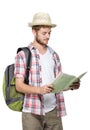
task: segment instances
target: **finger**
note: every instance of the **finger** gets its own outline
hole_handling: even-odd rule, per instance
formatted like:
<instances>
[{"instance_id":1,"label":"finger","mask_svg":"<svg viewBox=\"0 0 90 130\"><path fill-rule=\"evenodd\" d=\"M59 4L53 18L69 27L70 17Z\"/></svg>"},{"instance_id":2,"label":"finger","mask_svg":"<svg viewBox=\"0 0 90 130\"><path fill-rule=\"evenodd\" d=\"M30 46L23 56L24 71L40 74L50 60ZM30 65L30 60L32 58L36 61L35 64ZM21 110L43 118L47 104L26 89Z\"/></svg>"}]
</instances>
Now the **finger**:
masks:
<instances>
[{"instance_id":1,"label":"finger","mask_svg":"<svg viewBox=\"0 0 90 130\"><path fill-rule=\"evenodd\" d=\"M76 83L80 83L80 79L78 79L78 80L73 83L73 84Z\"/></svg>"},{"instance_id":2,"label":"finger","mask_svg":"<svg viewBox=\"0 0 90 130\"><path fill-rule=\"evenodd\" d=\"M51 88L49 89L54 90L54 86L53 85L49 85L48 88Z\"/></svg>"}]
</instances>

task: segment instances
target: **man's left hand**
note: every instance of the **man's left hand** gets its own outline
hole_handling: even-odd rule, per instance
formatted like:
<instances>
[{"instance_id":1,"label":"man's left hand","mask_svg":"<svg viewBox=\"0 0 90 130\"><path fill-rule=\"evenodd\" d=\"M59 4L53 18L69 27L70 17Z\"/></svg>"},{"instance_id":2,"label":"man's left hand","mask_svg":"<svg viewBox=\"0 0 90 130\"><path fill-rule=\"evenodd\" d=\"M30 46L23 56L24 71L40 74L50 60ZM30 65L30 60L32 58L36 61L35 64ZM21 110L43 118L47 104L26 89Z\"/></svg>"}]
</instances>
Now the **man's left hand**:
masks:
<instances>
[{"instance_id":1,"label":"man's left hand","mask_svg":"<svg viewBox=\"0 0 90 130\"><path fill-rule=\"evenodd\" d=\"M80 80L79 80L75 82L70 86L72 91L73 90L79 89L80 85Z\"/></svg>"}]
</instances>

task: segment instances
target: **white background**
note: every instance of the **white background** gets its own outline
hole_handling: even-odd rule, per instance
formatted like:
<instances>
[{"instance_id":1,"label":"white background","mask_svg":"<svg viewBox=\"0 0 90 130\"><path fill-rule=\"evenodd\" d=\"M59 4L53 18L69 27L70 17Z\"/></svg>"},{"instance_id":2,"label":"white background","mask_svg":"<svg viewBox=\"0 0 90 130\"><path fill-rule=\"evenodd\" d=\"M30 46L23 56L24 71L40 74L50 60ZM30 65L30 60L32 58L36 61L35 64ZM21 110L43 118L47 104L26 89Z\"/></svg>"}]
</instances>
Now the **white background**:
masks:
<instances>
[{"instance_id":1,"label":"white background","mask_svg":"<svg viewBox=\"0 0 90 130\"><path fill-rule=\"evenodd\" d=\"M90 46L89 48L90 40L90 7L89 0L31 0L4 0L0 1L0 129L5 130L5 129L10 130L22 130L21 117L21 113L15 112L10 110L6 105L3 98L2 89L2 83L4 71L6 66L9 64L13 63L15 59L16 49L21 46L26 46L33 40L33 36L31 32L31 29L27 26L28 22L31 22L33 14L37 12L41 12L41 11L49 13L52 19L52 22L58 24L57 28L52 29L51 40L50 38L49 45L54 49L57 51L61 59L62 67L63 71L67 73L72 74L78 75L83 72L88 71L88 72L81 80L81 86L79 90L73 91L64 92L65 99L67 111L67 115L68 116L62 117L64 130L90 130L90 93L90 57L89 59L90 53Z\"/></svg>"}]
</instances>

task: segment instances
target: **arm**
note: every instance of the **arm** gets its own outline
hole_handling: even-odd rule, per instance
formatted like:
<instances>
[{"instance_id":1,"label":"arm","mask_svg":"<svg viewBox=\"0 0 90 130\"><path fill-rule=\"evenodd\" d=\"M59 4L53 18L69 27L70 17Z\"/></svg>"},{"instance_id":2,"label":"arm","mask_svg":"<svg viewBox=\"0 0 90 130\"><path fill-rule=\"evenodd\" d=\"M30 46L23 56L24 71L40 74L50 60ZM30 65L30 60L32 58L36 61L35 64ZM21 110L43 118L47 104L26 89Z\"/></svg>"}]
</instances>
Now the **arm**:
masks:
<instances>
[{"instance_id":1,"label":"arm","mask_svg":"<svg viewBox=\"0 0 90 130\"><path fill-rule=\"evenodd\" d=\"M23 52L24 51L22 51L18 53L16 57L15 65L15 69L14 73L16 81L15 80L16 84L16 90L23 93L28 93L37 94L41 94L50 93L52 90L52 85L48 85L40 86L40 87L28 85L24 83L25 69L26 64L25 55Z\"/></svg>"},{"instance_id":2,"label":"arm","mask_svg":"<svg viewBox=\"0 0 90 130\"><path fill-rule=\"evenodd\" d=\"M31 86L24 83L24 79L22 78L16 78L15 83L16 81L16 90L23 93L27 93L38 94L43 94L50 93L52 91L53 87L51 84L42 86L41 87Z\"/></svg>"}]
</instances>

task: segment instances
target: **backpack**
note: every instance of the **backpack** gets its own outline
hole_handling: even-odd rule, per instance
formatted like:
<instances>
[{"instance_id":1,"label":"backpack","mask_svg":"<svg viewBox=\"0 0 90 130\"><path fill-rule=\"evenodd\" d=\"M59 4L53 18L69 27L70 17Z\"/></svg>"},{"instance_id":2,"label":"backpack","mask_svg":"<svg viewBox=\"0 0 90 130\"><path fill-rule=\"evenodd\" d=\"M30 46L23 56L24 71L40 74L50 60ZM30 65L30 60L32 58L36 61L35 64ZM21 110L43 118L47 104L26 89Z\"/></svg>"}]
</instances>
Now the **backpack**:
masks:
<instances>
[{"instance_id":1,"label":"backpack","mask_svg":"<svg viewBox=\"0 0 90 130\"><path fill-rule=\"evenodd\" d=\"M16 111L22 111L23 102L24 98L24 94L17 91L15 85L14 70L14 64L10 64L12 65L8 65L5 70L3 80L3 94L5 102L10 109ZM26 75L24 81L27 85L29 82L29 78L28 80L30 67L31 56L31 52L29 48L27 47L22 47L24 48L19 48L17 49L17 53L21 51L21 50L24 51L26 58L26 66L27 64L26 71Z\"/></svg>"}]
</instances>

